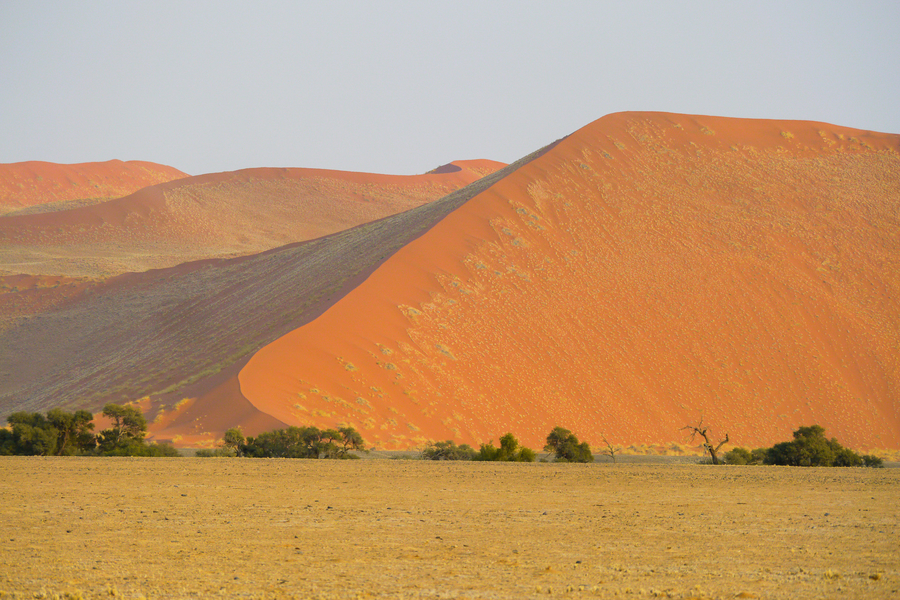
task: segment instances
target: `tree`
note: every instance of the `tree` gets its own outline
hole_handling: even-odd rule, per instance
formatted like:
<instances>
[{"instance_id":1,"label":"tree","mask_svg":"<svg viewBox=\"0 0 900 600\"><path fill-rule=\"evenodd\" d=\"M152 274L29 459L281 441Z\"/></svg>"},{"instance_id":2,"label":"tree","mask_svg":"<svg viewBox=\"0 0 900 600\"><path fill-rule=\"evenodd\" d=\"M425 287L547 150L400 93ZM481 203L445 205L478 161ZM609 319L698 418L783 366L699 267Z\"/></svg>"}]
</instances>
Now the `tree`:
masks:
<instances>
[{"instance_id":1,"label":"tree","mask_svg":"<svg viewBox=\"0 0 900 600\"><path fill-rule=\"evenodd\" d=\"M491 442L481 445L478 453L471 459L478 461L499 461L522 462L534 462L535 458L535 452L529 448L520 446L518 441L512 433L506 433L500 440L500 448L495 448Z\"/></svg>"},{"instance_id":2,"label":"tree","mask_svg":"<svg viewBox=\"0 0 900 600\"><path fill-rule=\"evenodd\" d=\"M224 434L223 441L223 447L233 450L235 456L242 456L242 448L246 442L241 430L239 427L238 427L228 429Z\"/></svg>"},{"instance_id":3,"label":"tree","mask_svg":"<svg viewBox=\"0 0 900 600\"><path fill-rule=\"evenodd\" d=\"M110 404L105 405L102 413L104 417L112 419L112 427L101 432L99 442L101 450L106 452L129 445L138 444L143 442L147 428L147 422L140 410L133 406Z\"/></svg>"},{"instance_id":4,"label":"tree","mask_svg":"<svg viewBox=\"0 0 900 600\"><path fill-rule=\"evenodd\" d=\"M726 463L735 465L758 464L794 466L883 467L883 459L868 455L861 456L852 450L844 447L833 438L829 440L825 436L825 429L817 425L800 427L793 434L793 440L779 443L770 448L758 448L750 452L743 448L735 448L725 454Z\"/></svg>"},{"instance_id":5,"label":"tree","mask_svg":"<svg viewBox=\"0 0 900 600\"><path fill-rule=\"evenodd\" d=\"M792 441L779 443L769 449L765 460L766 464L797 466L871 466L878 466L852 450L844 447L835 439L826 439L824 427L816 425L799 427L794 433Z\"/></svg>"},{"instance_id":6,"label":"tree","mask_svg":"<svg viewBox=\"0 0 900 600\"><path fill-rule=\"evenodd\" d=\"M91 413L80 410L73 414L56 407L47 412L45 416L40 413L19 412L11 414L7 419L10 429L0 433L0 454L39 455L69 455L91 450L95 444L95 438L91 432L93 426Z\"/></svg>"},{"instance_id":7,"label":"tree","mask_svg":"<svg viewBox=\"0 0 900 600\"><path fill-rule=\"evenodd\" d=\"M556 462L593 462L594 458L588 442L579 443L577 437L568 430L562 427L557 426L548 434L544 450L555 454L555 458Z\"/></svg>"},{"instance_id":8,"label":"tree","mask_svg":"<svg viewBox=\"0 0 900 600\"><path fill-rule=\"evenodd\" d=\"M602 454L611 458L614 463L616 462L616 454L621 452L621 447L614 447L605 437L605 435L601 434L601 437L607 448L601 451Z\"/></svg>"},{"instance_id":9,"label":"tree","mask_svg":"<svg viewBox=\"0 0 900 600\"><path fill-rule=\"evenodd\" d=\"M82 451L90 451L96 444L96 439L92 432L94 428L92 413L84 410L78 410L74 414L64 411L60 408L56 408L47 412L47 421L57 429L58 435L55 454L59 456L72 454Z\"/></svg>"},{"instance_id":10,"label":"tree","mask_svg":"<svg viewBox=\"0 0 900 600\"><path fill-rule=\"evenodd\" d=\"M688 425L682 428L682 430L688 430L691 434L690 441L693 442L698 435L704 439L703 447L709 454L714 465L720 464L718 457L718 452L724 444L729 441L729 437L727 431L724 439L719 441L715 447L710 439L709 427L703 424L702 415L699 421L696 425Z\"/></svg>"},{"instance_id":11,"label":"tree","mask_svg":"<svg viewBox=\"0 0 900 600\"><path fill-rule=\"evenodd\" d=\"M348 453L351 450L364 448L364 441L360 434L350 426L336 430L331 429L321 430L315 427L291 427L262 433L255 438L250 437L238 447L240 454L250 457L263 458L358 458ZM232 434L231 438L234 442L239 438Z\"/></svg>"},{"instance_id":12,"label":"tree","mask_svg":"<svg viewBox=\"0 0 900 600\"><path fill-rule=\"evenodd\" d=\"M23 455L52 455L56 450L59 431L40 413L17 412L8 416L7 420L12 429L8 442L12 454Z\"/></svg>"},{"instance_id":13,"label":"tree","mask_svg":"<svg viewBox=\"0 0 900 600\"><path fill-rule=\"evenodd\" d=\"M339 450L339 456L343 458L347 455L350 450L364 451L364 441L360 433L353 428L348 426L339 429L341 447Z\"/></svg>"}]
</instances>

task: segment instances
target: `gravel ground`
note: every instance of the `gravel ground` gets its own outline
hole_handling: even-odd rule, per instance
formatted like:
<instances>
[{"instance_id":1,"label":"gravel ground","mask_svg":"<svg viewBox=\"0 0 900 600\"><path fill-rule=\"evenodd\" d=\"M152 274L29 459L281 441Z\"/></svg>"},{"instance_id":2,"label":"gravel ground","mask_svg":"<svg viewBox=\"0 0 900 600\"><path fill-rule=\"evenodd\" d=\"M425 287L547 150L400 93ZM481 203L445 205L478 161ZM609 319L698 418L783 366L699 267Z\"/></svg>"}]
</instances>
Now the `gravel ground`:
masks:
<instances>
[{"instance_id":1,"label":"gravel ground","mask_svg":"<svg viewBox=\"0 0 900 600\"><path fill-rule=\"evenodd\" d=\"M679 464L596 463L589 465L456 463L395 460L328 461L225 459L124 459L3 457L0 466L0 597L58 597L193 598L214 596L248 598L531 598L552 596L619 598L888 598L900 595L900 508L900 470L810 469L766 467L714 467Z\"/></svg>"}]
</instances>

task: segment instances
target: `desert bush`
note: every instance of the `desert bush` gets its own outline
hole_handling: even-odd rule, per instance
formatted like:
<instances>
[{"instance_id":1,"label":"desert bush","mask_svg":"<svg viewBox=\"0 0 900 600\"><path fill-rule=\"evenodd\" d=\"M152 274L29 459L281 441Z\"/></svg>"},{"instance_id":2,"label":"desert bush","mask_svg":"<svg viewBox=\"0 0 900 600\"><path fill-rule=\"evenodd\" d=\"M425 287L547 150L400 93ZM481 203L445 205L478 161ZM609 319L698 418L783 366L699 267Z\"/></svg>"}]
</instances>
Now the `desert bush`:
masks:
<instances>
[{"instance_id":1,"label":"desert bush","mask_svg":"<svg viewBox=\"0 0 900 600\"><path fill-rule=\"evenodd\" d=\"M315 427L291 427L263 433L255 438L249 436L239 448L239 453L243 456L259 458L304 458L317 459L321 458L342 459L351 458L350 450L363 450L364 441L360 434L352 427L345 427L338 430L329 429L321 430Z\"/></svg>"},{"instance_id":2,"label":"desert bush","mask_svg":"<svg viewBox=\"0 0 900 600\"><path fill-rule=\"evenodd\" d=\"M231 456L242 456L241 448L243 447L246 441L240 428L230 428L225 433L223 437L223 448L231 451Z\"/></svg>"},{"instance_id":3,"label":"desert bush","mask_svg":"<svg viewBox=\"0 0 900 600\"><path fill-rule=\"evenodd\" d=\"M863 455L862 457L865 467L874 468L884 468L883 460L879 457L872 455Z\"/></svg>"},{"instance_id":4,"label":"desert bush","mask_svg":"<svg viewBox=\"0 0 900 600\"><path fill-rule=\"evenodd\" d=\"M0 428L0 456L6 456L15 454L14 449L14 444L12 431L10 429Z\"/></svg>"},{"instance_id":5,"label":"desert bush","mask_svg":"<svg viewBox=\"0 0 900 600\"><path fill-rule=\"evenodd\" d=\"M731 450L725 453L724 457L726 464L737 465L746 465L751 463L753 459L751 452L744 448L740 447Z\"/></svg>"},{"instance_id":6,"label":"desert bush","mask_svg":"<svg viewBox=\"0 0 900 600\"><path fill-rule=\"evenodd\" d=\"M770 449L766 448L756 448L751 451L751 464L765 464L769 453Z\"/></svg>"},{"instance_id":7,"label":"desert bush","mask_svg":"<svg viewBox=\"0 0 900 600\"><path fill-rule=\"evenodd\" d=\"M548 435L546 439L545 451L555 454L555 462L583 462L581 463L593 462L594 458L588 442L579 443L577 437L568 430L564 428L557 426Z\"/></svg>"},{"instance_id":8,"label":"desert bush","mask_svg":"<svg viewBox=\"0 0 900 600\"><path fill-rule=\"evenodd\" d=\"M11 428L0 431L0 454L39 455L71 455L90 451L96 444L93 432L92 413L80 410L73 414L57 408L47 411L46 416L40 413L16 412L6 418Z\"/></svg>"},{"instance_id":9,"label":"desert bush","mask_svg":"<svg viewBox=\"0 0 900 600\"><path fill-rule=\"evenodd\" d=\"M237 457L238 455L234 449L229 447L219 447L221 448L207 449L198 449L195 454L196 457L207 457L205 458L215 457L228 458Z\"/></svg>"},{"instance_id":10,"label":"desert bush","mask_svg":"<svg viewBox=\"0 0 900 600\"><path fill-rule=\"evenodd\" d=\"M147 444L144 440L147 424L145 419L137 407L106 404L103 414L113 420L112 427L101 432L98 437L93 434L93 416L90 412L82 410L70 413L58 408L48 411L45 416L40 413L17 412L8 417L9 429L0 430L0 454L45 455L70 455L89 454L105 456L181 456L175 448L167 444Z\"/></svg>"},{"instance_id":11,"label":"desert bush","mask_svg":"<svg viewBox=\"0 0 900 600\"><path fill-rule=\"evenodd\" d=\"M132 441L120 444L109 450L103 452L101 455L111 457L181 457L181 453L170 444L166 443L147 443L143 441L132 440Z\"/></svg>"},{"instance_id":12,"label":"desert bush","mask_svg":"<svg viewBox=\"0 0 900 600\"><path fill-rule=\"evenodd\" d=\"M825 437L825 430L821 426L813 425L808 427L804 426L793 432L794 440L777 444L767 451L764 464L795 466L835 466L839 467L862 466L879 466L874 460L867 461L851 449L845 448L834 438L829 439Z\"/></svg>"},{"instance_id":13,"label":"desert bush","mask_svg":"<svg viewBox=\"0 0 900 600\"><path fill-rule=\"evenodd\" d=\"M422 459L427 460L472 460L477 454L475 450L469 446L465 444L457 446L455 442L451 440L440 442L433 442L428 444L422 452Z\"/></svg>"},{"instance_id":14,"label":"desert bush","mask_svg":"<svg viewBox=\"0 0 900 600\"><path fill-rule=\"evenodd\" d=\"M500 440L500 448L495 448L491 442L481 445L478 453L473 456L471 460L480 461L502 461L525 462L534 462L536 456L533 450L520 446L518 441L512 433L507 433Z\"/></svg>"}]
</instances>

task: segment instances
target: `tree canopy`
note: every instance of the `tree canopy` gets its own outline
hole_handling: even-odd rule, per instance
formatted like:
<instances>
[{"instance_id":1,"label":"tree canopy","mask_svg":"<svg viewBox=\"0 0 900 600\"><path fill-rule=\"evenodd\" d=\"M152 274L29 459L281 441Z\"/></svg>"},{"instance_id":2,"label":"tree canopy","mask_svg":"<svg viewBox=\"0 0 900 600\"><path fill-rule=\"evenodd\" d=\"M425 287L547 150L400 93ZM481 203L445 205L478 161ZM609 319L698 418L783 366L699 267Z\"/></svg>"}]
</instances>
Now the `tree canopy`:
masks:
<instances>
[{"instance_id":1,"label":"tree canopy","mask_svg":"<svg viewBox=\"0 0 900 600\"><path fill-rule=\"evenodd\" d=\"M879 457L868 455L860 455L848 448L844 448L835 438L826 439L824 427L817 425L799 427L793 434L793 440L779 443L770 448L760 448L749 451L744 448L735 448L724 455L726 463L735 465L758 464L796 466L848 467L856 466L877 467L883 466L883 462Z\"/></svg>"},{"instance_id":2,"label":"tree canopy","mask_svg":"<svg viewBox=\"0 0 900 600\"><path fill-rule=\"evenodd\" d=\"M529 448L520 446L518 441L512 433L506 433L500 440L500 448L494 447L492 443L482 444L478 453L472 456L472 460L479 461L498 461L521 462L534 462L536 456L533 450Z\"/></svg>"},{"instance_id":3,"label":"tree canopy","mask_svg":"<svg viewBox=\"0 0 900 600\"><path fill-rule=\"evenodd\" d=\"M239 430L229 430L225 444L238 448L238 455L257 458L309 458L313 459L326 458L352 458L356 456L350 454L350 450L364 450L364 441L360 434L352 427L342 427L337 430L331 429L321 430L315 427L292 427L262 433L256 437L248 437L244 443L239 444Z\"/></svg>"},{"instance_id":4,"label":"tree canopy","mask_svg":"<svg viewBox=\"0 0 900 600\"><path fill-rule=\"evenodd\" d=\"M554 454L556 462L580 462L585 463L595 461L588 442L579 443L578 438L568 430L562 427L557 426L548 434L544 450Z\"/></svg>"},{"instance_id":5,"label":"tree canopy","mask_svg":"<svg viewBox=\"0 0 900 600\"><path fill-rule=\"evenodd\" d=\"M148 444L144 441L147 425L145 418L137 407L108 404L104 407L103 416L112 419L112 426L96 436L93 432L94 426L92 413L82 410L71 413L59 408L52 409L44 415L38 412L18 412L8 416L9 429L0 429L0 455L43 455L48 456L81 455L132 456L180 456L177 450L167 444Z\"/></svg>"}]
</instances>

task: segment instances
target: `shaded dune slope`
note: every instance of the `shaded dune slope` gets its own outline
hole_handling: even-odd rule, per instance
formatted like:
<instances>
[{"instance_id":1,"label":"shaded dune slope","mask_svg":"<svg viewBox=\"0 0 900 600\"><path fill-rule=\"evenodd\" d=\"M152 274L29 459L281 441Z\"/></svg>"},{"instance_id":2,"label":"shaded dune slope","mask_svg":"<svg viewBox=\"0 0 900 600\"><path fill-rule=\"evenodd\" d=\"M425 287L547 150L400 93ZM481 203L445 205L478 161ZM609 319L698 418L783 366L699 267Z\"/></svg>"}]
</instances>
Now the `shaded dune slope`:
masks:
<instances>
[{"instance_id":1,"label":"shaded dune slope","mask_svg":"<svg viewBox=\"0 0 900 600\"><path fill-rule=\"evenodd\" d=\"M148 162L111 160L112 161L74 164L60 164L36 161L0 164L0 213L45 205L56 205L33 209L44 211L50 209L55 210L82 201L93 203L100 199L119 198L145 187L186 177L185 173L171 167Z\"/></svg>"},{"instance_id":2,"label":"shaded dune slope","mask_svg":"<svg viewBox=\"0 0 900 600\"><path fill-rule=\"evenodd\" d=\"M196 261L168 268L117 276L100 283L84 284L49 309L29 318L9 319L0 330L0 412L3 416L17 410L43 410L55 406L99 408L106 402L123 402L154 394L154 402L173 403L190 394L216 394L214 389L254 351L315 317L355 285L388 256L509 170L511 166L431 203L319 239L297 243L245 257ZM208 433L237 422L262 429L281 422L240 399L239 391L203 414L204 419L191 418L192 432ZM45 290L60 282L54 279L19 276L15 279L25 293L43 283ZM174 421L171 413L156 424Z\"/></svg>"},{"instance_id":3,"label":"shaded dune slope","mask_svg":"<svg viewBox=\"0 0 900 600\"><path fill-rule=\"evenodd\" d=\"M816 123L734 119L649 113L623 113L601 118L480 193L394 255L320 317L257 351L238 374L240 394L259 410L286 424L353 425L375 446L403 448L447 437L472 444L514 431L523 442L539 448L551 427L561 424L596 444L604 434L612 443L666 444L686 441L679 428L701 417L740 445L754 446L784 440L798 425L818 423L844 443L858 448L900 448L900 137Z\"/></svg>"},{"instance_id":4,"label":"shaded dune slope","mask_svg":"<svg viewBox=\"0 0 900 600\"><path fill-rule=\"evenodd\" d=\"M0 219L0 273L85 277L104 277L154 268L164 268L194 260L248 255L299 241L313 239L418 206L443 196L505 165L490 160L456 161L440 172L409 177L310 169L264 168L203 175L151 186L119 199L58 212L10 216Z\"/></svg>"}]
</instances>

